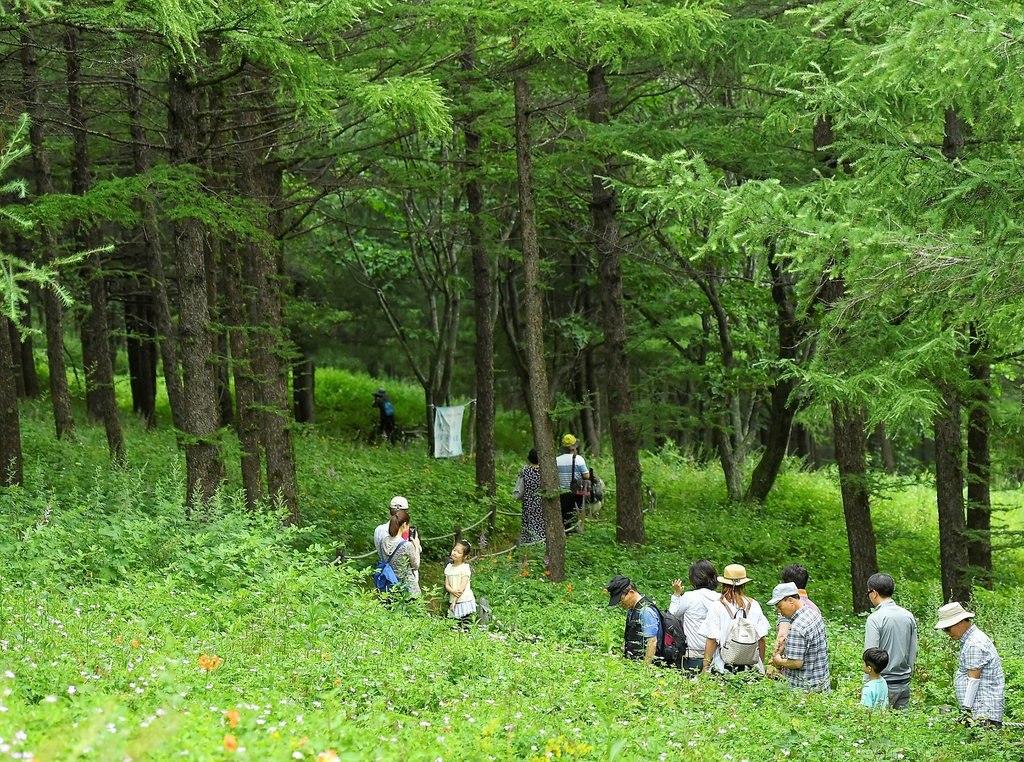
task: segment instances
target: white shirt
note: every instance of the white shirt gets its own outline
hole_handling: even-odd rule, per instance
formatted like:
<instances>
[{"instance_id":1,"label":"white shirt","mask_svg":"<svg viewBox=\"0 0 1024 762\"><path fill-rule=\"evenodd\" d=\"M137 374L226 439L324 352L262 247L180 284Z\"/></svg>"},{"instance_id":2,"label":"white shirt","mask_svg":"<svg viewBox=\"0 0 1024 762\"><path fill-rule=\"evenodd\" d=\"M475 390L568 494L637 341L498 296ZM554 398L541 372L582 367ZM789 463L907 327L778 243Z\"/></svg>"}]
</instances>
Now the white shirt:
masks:
<instances>
[{"instance_id":1,"label":"white shirt","mask_svg":"<svg viewBox=\"0 0 1024 762\"><path fill-rule=\"evenodd\" d=\"M722 603L715 602L709 605L707 615L700 629L700 635L705 638L710 638L716 641L719 645L715 650L712 662L717 671L725 672L725 665L720 654L720 645L724 641L728 627L736 608L722 598ZM757 601L748 597L749 607L746 616L753 625L759 638L765 638L771 626ZM763 674L764 666L759 654L757 668Z\"/></svg>"},{"instance_id":2,"label":"white shirt","mask_svg":"<svg viewBox=\"0 0 1024 762\"><path fill-rule=\"evenodd\" d=\"M378 554L381 555L381 548L384 541L389 535L389 530L390 520L378 526L374 531L373 538L374 548L378 550ZM381 560L386 560L382 554L381 556Z\"/></svg>"},{"instance_id":3,"label":"white shirt","mask_svg":"<svg viewBox=\"0 0 1024 762\"><path fill-rule=\"evenodd\" d=\"M709 607L720 598L720 593L715 590L701 588L684 592L682 596L672 595L669 609L669 613L682 618L687 650L697 652L703 655L705 640L700 631L706 617Z\"/></svg>"},{"instance_id":4,"label":"white shirt","mask_svg":"<svg viewBox=\"0 0 1024 762\"><path fill-rule=\"evenodd\" d=\"M568 453L562 453L556 457L556 464L558 469L560 486L561 491L566 492L570 489L572 479L574 474L581 479L585 478L589 478L589 472L584 458L578 454Z\"/></svg>"}]
</instances>

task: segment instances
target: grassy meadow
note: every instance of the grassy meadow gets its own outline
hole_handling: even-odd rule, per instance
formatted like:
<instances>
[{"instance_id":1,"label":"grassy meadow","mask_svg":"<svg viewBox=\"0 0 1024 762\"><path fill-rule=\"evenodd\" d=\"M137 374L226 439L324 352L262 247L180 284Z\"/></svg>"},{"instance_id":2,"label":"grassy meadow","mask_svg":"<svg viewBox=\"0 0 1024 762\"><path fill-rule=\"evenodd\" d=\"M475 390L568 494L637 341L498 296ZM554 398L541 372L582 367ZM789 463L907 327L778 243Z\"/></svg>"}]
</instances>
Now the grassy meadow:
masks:
<instances>
[{"instance_id":1,"label":"grassy meadow","mask_svg":"<svg viewBox=\"0 0 1024 762\"><path fill-rule=\"evenodd\" d=\"M649 543L642 549L615 545L612 505L567 542L567 581L555 585L545 579L542 548L476 560L472 587L494 607L490 627L460 633L433 613L449 539L426 544L424 602L387 610L369 592L369 561L332 564L340 547L349 557L370 550L370 536L393 494L406 494L424 537L440 536L476 520L487 511L474 492L472 459L434 461L415 443L408 450L367 447L360 432L373 426L368 394L379 382L347 373L317 374L321 425L296 430L304 527L283 529L275 514L248 515L237 492L237 452L227 436L230 485L204 515L186 517L182 502L184 467L170 431L146 432L126 414L130 467L115 472L106 463L102 429L82 426L77 443L54 442L47 407L39 402L22 409L27 486L0 496L0 759L77 760L548 760L1020 760L1024 754L1024 731L1009 727L1002 734L961 728L941 707L955 703L951 682L957 651L948 637L931 629L940 600L933 490L926 480L887 483L873 505L881 566L897 579L897 600L918 614L922 639L910 713L868 713L858 706L863 620L850 614L848 563L840 498L833 474L804 472L792 463L763 507L726 505L720 473L668 452L646 455L643 476L658 498L646 517ZM663 607L691 560L746 564L754 597L765 603L782 565L801 560L811 571L810 593L827 617L834 691L828 696L793 694L777 681L694 679L618 659L624 614L608 607L603 587L616 572L629 575ZM977 621L1001 650L1008 688L1008 721L1024 721L1024 639L1020 635L1024 572L1020 549L997 550L998 584L976 596ZM515 512L510 492L522 458L522 421L508 415L499 422L506 449L499 463L501 509ZM1024 526L1024 501L1019 493L997 493L999 520L1015 530ZM518 517L502 514L485 553L508 549L520 533ZM415 391L388 385L397 407L416 404ZM608 459L595 464L607 479L613 468Z\"/></svg>"}]
</instances>

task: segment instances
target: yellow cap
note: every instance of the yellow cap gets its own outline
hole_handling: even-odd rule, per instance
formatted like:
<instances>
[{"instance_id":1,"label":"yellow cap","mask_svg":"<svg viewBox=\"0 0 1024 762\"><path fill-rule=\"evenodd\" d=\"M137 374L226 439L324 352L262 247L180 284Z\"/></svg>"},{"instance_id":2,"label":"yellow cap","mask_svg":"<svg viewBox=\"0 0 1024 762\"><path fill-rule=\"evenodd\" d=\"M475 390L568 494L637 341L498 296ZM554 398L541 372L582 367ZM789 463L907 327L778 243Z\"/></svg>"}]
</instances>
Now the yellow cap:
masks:
<instances>
[{"instance_id":1,"label":"yellow cap","mask_svg":"<svg viewBox=\"0 0 1024 762\"><path fill-rule=\"evenodd\" d=\"M571 434L567 434L562 437L561 444L564 447L575 447L577 443L577 440L575 436Z\"/></svg>"}]
</instances>

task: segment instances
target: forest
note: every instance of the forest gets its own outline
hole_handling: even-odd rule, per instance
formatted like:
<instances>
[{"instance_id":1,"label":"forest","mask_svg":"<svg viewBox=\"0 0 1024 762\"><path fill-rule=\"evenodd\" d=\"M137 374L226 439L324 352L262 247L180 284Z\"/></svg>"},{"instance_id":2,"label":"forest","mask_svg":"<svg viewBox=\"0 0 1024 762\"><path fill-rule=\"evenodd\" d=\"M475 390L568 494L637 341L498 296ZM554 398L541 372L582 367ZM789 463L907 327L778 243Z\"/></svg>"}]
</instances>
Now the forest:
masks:
<instances>
[{"instance_id":1,"label":"forest","mask_svg":"<svg viewBox=\"0 0 1024 762\"><path fill-rule=\"evenodd\" d=\"M665 592L693 559L744 560L767 595L782 565L803 559L842 631L862 628L869 575L888 570L910 589L923 632L940 602L973 601L1008 647L1022 559L1024 238L1017 214L1023 191L1018 48L1024 17L1018 4L928 0L713 1L443 0L385 4L347 0L49 4L0 2L0 324L0 504L4 528L0 644L52 669L22 685L23 665L6 672L30 724L83 730L45 735L38 758L171 757L174 745L217 759L230 744L202 751L189 693L209 676L211 696L264 690L251 673L266 665L272 699L299 702L335 748L366 759L365 736L404 739L389 759L559 756L649 759L654 712L704 702L711 723L782 700L769 686L737 698L729 683L699 691L682 683L634 697L626 666L590 665L586 655L611 650L622 626L598 608L601 587L621 566ZM489 664L487 696L500 704L453 755L433 740L445 696L403 697L380 686L345 698L384 667L371 631L402 629L397 613L375 609L360 556L392 495L407 494L423 531L440 537L489 515L477 552L510 550L487 560L504 625L456 642L441 621L401 644L457 691L465 667L442 664L453 648ZM503 681L523 684L522 658L609 688L602 700L562 696L573 717L599 716L602 730L513 741L514 711L543 718L558 679L509 700ZM805 739L826 760L851 751L828 733L857 734L863 718L810 700L811 733L791 703L775 747L697 745L693 758L780 759ZM561 532L556 446L569 432L608 484L607 501L580 537ZM510 485L531 446L539 453L546 546L512 550L518 531ZM465 458L433 460L435 409L468 403ZM947 759L937 718L907 733L915 759ZM937 710L951 652L935 644L921 703ZM399 423L394 445L379 439L372 392L387 388ZM883 718L884 734L854 751L886 756L905 726ZM142 718L142 730L97 742L118 711ZM74 649L28 627L34 617L54 620ZM624 700L645 730L614 735ZM1024 666L1019 650L1004 654L1009 685L1019 685ZM130 680L135 648L160 689ZM244 644L214 677L208 654ZM0 750L18 729L0 705ZM158 707L176 718L159 732L146 732ZM835 647L856 662L855 635ZM345 640L355 611L369 623Z\"/></svg>"}]
</instances>

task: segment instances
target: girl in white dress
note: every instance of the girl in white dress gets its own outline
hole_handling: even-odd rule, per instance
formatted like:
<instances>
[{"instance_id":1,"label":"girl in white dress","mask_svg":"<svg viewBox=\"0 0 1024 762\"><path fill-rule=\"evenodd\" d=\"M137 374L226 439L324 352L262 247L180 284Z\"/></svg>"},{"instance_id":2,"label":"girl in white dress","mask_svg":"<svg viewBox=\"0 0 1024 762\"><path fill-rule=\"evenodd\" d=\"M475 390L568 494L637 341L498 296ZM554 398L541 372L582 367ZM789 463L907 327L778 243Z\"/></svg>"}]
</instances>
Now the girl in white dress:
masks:
<instances>
[{"instance_id":1,"label":"girl in white dress","mask_svg":"<svg viewBox=\"0 0 1024 762\"><path fill-rule=\"evenodd\" d=\"M444 570L445 578L445 589L450 595L449 616L459 620L463 620L475 613L477 608L475 598L470 586L471 569L465 561L471 549L470 543L463 541L455 542L451 555L451 561Z\"/></svg>"}]
</instances>

